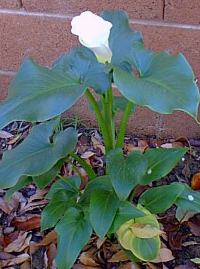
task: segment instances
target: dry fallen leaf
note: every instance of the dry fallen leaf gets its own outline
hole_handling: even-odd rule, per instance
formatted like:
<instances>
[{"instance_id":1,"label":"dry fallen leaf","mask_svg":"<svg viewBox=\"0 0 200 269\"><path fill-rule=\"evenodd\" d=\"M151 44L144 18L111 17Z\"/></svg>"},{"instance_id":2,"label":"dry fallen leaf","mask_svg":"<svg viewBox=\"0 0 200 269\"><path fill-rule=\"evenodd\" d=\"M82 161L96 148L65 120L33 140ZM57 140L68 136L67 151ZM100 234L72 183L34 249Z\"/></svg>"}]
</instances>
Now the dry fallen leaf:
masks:
<instances>
[{"instance_id":1,"label":"dry fallen leaf","mask_svg":"<svg viewBox=\"0 0 200 269\"><path fill-rule=\"evenodd\" d=\"M12 254L4 252L0 252L0 260L6 260L14 258L15 256Z\"/></svg>"},{"instance_id":2,"label":"dry fallen leaf","mask_svg":"<svg viewBox=\"0 0 200 269\"><path fill-rule=\"evenodd\" d=\"M156 265L151 263L152 262L148 262L144 265L146 265L146 269L158 269L161 268Z\"/></svg>"},{"instance_id":3,"label":"dry fallen leaf","mask_svg":"<svg viewBox=\"0 0 200 269\"><path fill-rule=\"evenodd\" d=\"M82 252L79 258L81 264L88 266L90 266L95 267L99 265L95 262L93 255L94 254L93 252L89 250L88 252Z\"/></svg>"},{"instance_id":4,"label":"dry fallen leaf","mask_svg":"<svg viewBox=\"0 0 200 269\"><path fill-rule=\"evenodd\" d=\"M88 159L94 156L95 154L95 153L91 151L88 151L84 152L81 156L81 158L86 159Z\"/></svg>"},{"instance_id":5,"label":"dry fallen leaf","mask_svg":"<svg viewBox=\"0 0 200 269\"><path fill-rule=\"evenodd\" d=\"M33 216L28 219L24 219L24 218L17 217L12 220L11 224L17 228L18 230L25 231L29 231L40 227L40 225L41 217L39 216Z\"/></svg>"},{"instance_id":6,"label":"dry fallen leaf","mask_svg":"<svg viewBox=\"0 0 200 269\"><path fill-rule=\"evenodd\" d=\"M118 269L141 269L140 265L137 264L132 262L129 262L129 263L119 266Z\"/></svg>"},{"instance_id":7,"label":"dry fallen leaf","mask_svg":"<svg viewBox=\"0 0 200 269\"><path fill-rule=\"evenodd\" d=\"M0 138L5 139L7 139L12 137L14 136L10 133L2 130L0 130Z\"/></svg>"},{"instance_id":8,"label":"dry fallen leaf","mask_svg":"<svg viewBox=\"0 0 200 269\"><path fill-rule=\"evenodd\" d=\"M32 235L27 233L28 232L20 232L17 239L12 242L6 247L4 249L5 252L20 252L22 251L29 246Z\"/></svg>"},{"instance_id":9,"label":"dry fallen leaf","mask_svg":"<svg viewBox=\"0 0 200 269\"><path fill-rule=\"evenodd\" d=\"M46 200L40 200L42 201L33 202L29 203L23 207L23 208L20 212L22 213L26 213L24 212L30 211L34 209L43 207L49 202Z\"/></svg>"},{"instance_id":10,"label":"dry fallen leaf","mask_svg":"<svg viewBox=\"0 0 200 269\"><path fill-rule=\"evenodd\" d=\"M48 268L51 268L53 264L54 260L56 256L57 250L56 245L53 243L51 243L48 248L47 252L48 264Z\"/></svg>"},{"instance_id":11,"label":"dry fallen leaf","mask_svg":"<svg viewBox=\"0 0 200 269\"><path fill-rule=\"evenodd\" d=\"M97 247L97 249L100 249L102 245L103 245L106 240L106 238L102 239L98 238L96 243Z\"/></svg>"},{"instance_id":12,"label":"dry fallen leaf","mask_svg":"<svg viewBox=\"0 0 200 269\"><path fill-rule=\"evenodd\" d=\"M139 151L143 153L147 147L142 146L142 147L132 145L134 144L127 143L129 144L125 144L124 147L124 151L127 153L129 153L133 151Z\"/></svg>"},{"instance_id":13,"label":"dry fallen leaf","mask_svg":"<svg viewBox=\"0 0 200 269\"><path fill-rule=\"evenodd\" d=\"M171 250L167 248L161 248L160 251L159 256L155 259L150 262L155 263L167 262L173 260L175 258L172 254Z\"/></svg>"},{"instance_id":14,"label":"dry fallen leaf","mask_svg":"<svg viewBox=\"0 0 200 269\"><path fill-rule=\"evenodd\" d=\"M21 136L21 134L19 134L17 135L11 139L11 140L7 142L8 145L12 145L16 143L19 139Z\"/></svg>"},{"instance_id":15,"label":"dry fallen leaf","mask_svg":"<svg viewBox=\"0 0 200 269\"><path fill-rule=\"evenodd\" d=\"M103 154L105 154L105 148L99 140L93 136L92 135L91 139L93 146L95 149L98 148L100 149Z\"/></svg>"},{"instance_id":16,"label":"dry fallen leaf","mask_svg":"<svg viewBox=\"0 0 200 269\"><path fill-rule=\"evenodd\" d=\"M30 261L27 260L21 264L20 269L31 269L31 265Z\"/></svg>"},{"instance_id":17,"label":"dry fallen leaf","mask_svg":"<svg viewBox=\"0 0 200 269\"><path fill-rule=\"evenodd\" d=\"M117 263L122 262L130 260L129 259L123 250L121 250L119 251L112 256L108 261L108 262Z\"/></svg>"},{"instance_id":18,"label":"dry fallen leaf","mask_svg":"<svg viewBox=\"0 0 200 269\"><path fill-rule=\"evenodd\" d=\"M75 264L73 267L73 269L102 269L102 268L98 266L99 267L84 266L86 265L79 264Z\"/></svg>"},{"instance_id":19,"label":"dry fallen leaf","mask_svg":"<svg viewBox=\"0 0 200 269\"><path fill-rule=\"evenodd\" d=\"M12 212L13 208L9 203L2 198L0 196L0 209L7 214L10 214Z\"/></svg>"},{"instance_id":20,"label":"dry fallen leaf","mask_svg":"<svg viewBox=\"0 0 200 269\"><path fill-rule=\"evenodd\" d=\"M21 254L13 258L8 260L4 260L1 262L2 268L3 268L15 265L20 264L30 259L30 256L27 254Z\"/></svg>"},{"instance_id":21,"label":"dry fallen leaf","mask_svg":"<svg viewBox=\"0 0 200 269\"><path fill-rule=\"evenodd\" d=\"M183 246L185 247L193 245L198 245L198 243L194 241L185 241L187 242L183 242L182 245Z\"/></svg>"},{"instance_id":22,"label":"dry fallen leaf","mask_svg":"<svg viewBox=\"0 0 200 269\"><path fill-rule=\"evenodd\" d=\"M51 244L51 243L55 243L57 239L57 235L55 231L53 230L44 237L41 242L37 243L35 243L31 244L30 249L30 253L32 254L36 252L39 248L43 246L47 246Z\"/></svg>"}]
</instances>

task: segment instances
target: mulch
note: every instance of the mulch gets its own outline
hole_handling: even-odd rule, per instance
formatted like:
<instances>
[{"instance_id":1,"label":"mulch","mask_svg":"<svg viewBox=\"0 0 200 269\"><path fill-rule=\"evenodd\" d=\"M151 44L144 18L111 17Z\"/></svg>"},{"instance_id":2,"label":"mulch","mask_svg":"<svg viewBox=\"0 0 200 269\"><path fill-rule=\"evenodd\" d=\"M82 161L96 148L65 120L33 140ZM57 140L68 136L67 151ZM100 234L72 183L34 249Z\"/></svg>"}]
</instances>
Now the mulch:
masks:
<instances>
[{"instance_id":1,"label":"mulch","mask_svg":"<svg viewBox=\"0 0 200 269\"><path fill-rule=\"evenodd\" d=\"M57 234L52 230L48 230L44 232L40 232L40 225L41 213L48 201L44 198L50 187L50 186L42 190L38 189L33 183L14 193L10 201L5 200L6 191L0 189L0 268L18 269L41 269L45 268L56 269L55 260L57 244ZM198 262L200 258L200 214L188 213L184 217L180 222L175 218L176 208L177 207L173 206L163 214L158 214L158 220L164 233L161 237L162 243L162 250L160 256L155 261L151 262L137 264L130 262L121 249L115 238L100 240L97 236L93 235L89 243L85 246L73 268L76 269L96 269L100 268L111 269L189 269L199 268L194 259ZM198 190L200 189L200 177L198 173L200 172L200 139L190 139L184 138L159 140L157 137L139 137L133 136L126 136L124 150L126 154L134 150L144 151L146 148L163 147L167 148L176 147L189 146L190 150L171 173L158 182L154 182L148 186L138 188L134 199L137 200L141 193L153 186L165 185L176 181L183 182L191 186L191 179L196 175L195 182L192 187ZM104 174L105 170L105 160L104 155L105 151L100 134L96 129L91 129L79 128L79 139L76 150L79 155L92 165L94 169L99 176ZM2 156L4 151L12 149L25 139L29 132L31 124L24 122L14 122L6 127L0 133L0 156ZM64 177L75 173L72 169L71 164L65 163L60 172ZM84 170L76 163L77 168L84 179L82 183L82 189L87 183L87 176Z\"/></svg>"}]
</instances>

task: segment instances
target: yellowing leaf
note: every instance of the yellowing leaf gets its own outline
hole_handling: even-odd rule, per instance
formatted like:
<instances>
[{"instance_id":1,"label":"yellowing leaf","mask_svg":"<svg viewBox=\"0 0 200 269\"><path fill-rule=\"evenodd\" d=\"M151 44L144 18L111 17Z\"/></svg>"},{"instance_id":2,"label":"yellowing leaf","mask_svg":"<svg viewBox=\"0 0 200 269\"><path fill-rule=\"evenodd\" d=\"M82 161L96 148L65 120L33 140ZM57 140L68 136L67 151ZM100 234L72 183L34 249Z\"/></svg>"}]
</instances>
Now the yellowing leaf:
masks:
<instances>
[{"instance_id":1,"label":"yellowing leaf","mask_svg":"<svg viewBox=\"0 0 200 269\"><path fill-rule=\"evenodd\" d=\"M147 224L135 223L131 226L131 230L134 236L140 238L150 238L161 235L163 232L159 229L156 227L149 224Z\"/></svg>"},{"instance_id":2,"label":"yellowing leaf","mask_svg":"<svg viewBox=\"0 0 200 269\"><path fill-rule=\"evenodd\" d=\"M159 224L156 219L157 218L147 210L140 205L136 207L143 211L146 215L143 217L132 219L126 222L121 226L117 232L118 239L123 248L131 251L133 255L140 259L140 260L147 261L155 259L158 256L160 248L160 240L159 235L163 233L159 228Z\"/></svg>"}]
</instances>

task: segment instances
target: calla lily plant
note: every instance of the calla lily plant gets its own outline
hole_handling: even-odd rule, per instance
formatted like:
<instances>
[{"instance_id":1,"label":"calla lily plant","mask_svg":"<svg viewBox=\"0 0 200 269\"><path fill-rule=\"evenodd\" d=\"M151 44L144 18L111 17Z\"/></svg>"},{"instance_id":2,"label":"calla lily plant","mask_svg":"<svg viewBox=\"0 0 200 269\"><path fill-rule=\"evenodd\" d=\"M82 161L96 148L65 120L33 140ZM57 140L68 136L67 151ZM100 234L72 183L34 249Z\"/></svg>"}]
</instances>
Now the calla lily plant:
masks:
<instances>
[{"instance_id":1,"label":"calla lily plant","mask_svg":"<svg viewBox=\"0 0 200 269\"><path fill-rule=\"evenodd\" d=\"M177 110L187 113L197 121L197 116L200 97L194 74L191 67L182 53L174 55L167 52L155 52L145 47L142 34L133 30L129 23L127 13L123 11L103 11L99 17L88 10L73 18L71 32L77 36L82 46L72 49L58 58L50 68L39 65L30 59L25 60L10 85L7 99L0 104L0 129L12 121L28 121L33 123L33 127L25 140L14 149L4 153L0 166L0 188L10 189L6 192L8 197L15 191L32 182L40 188L52 185L46 197L49 201L42 214L42 230L55 228L58 235L58 248L56 262L59 269L71 269L82 249L94 232L102 239L107 236L115 235L124 251L131 260L138 261L152 261L159 255L161 230L155 214L164 212L175 203L177 209L177 218L181 219L181 212L193 211L200 212L200 200L199 193L190 189L187 185L177 182L164 186L149 189L140 196L138 201L133 199L136 187L142 185L147 185L167 175L183 156L187 152L187 148L175 148L167 149L161 148L147 149L144 153L133 151L127 155L123 154L124 137L129 118L138 106L146 107L161 114L170 114ZM95 115L102 134L106 152L105 176L98 176L91 166L75 153L75 149L78 135L76 129L72 127L62 130L61 125L60 115L74 105L83 95L85 95ZM85 189L80 191L81 177L77 175L66 177L60 176L60 170L64 162L70 161L74 167L74 160L84 168L88 176L89 181ZM121 121L119 126L115 126L115 119L118 112L122 113ZM113 91L113 84L119 90L120 96L114 96ZM57 179L52 183L53 178Z\"/></svg>"}]
</instances>

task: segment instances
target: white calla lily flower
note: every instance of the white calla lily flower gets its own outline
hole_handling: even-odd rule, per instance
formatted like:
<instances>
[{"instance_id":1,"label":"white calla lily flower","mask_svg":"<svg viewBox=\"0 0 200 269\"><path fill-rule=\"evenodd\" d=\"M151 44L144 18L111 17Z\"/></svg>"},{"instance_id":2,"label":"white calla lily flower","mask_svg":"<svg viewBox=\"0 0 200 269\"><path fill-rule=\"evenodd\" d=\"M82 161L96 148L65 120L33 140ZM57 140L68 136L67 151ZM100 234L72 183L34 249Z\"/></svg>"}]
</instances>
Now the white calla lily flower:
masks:
<instances>
[{"instance_id":1,"label":"white calla lily flower","mask_svg":"<svg viewBox=\"0 0 200 269\"><path fill-rule=\"evenodd\" d=\"M72 29L71 27L71 32L79 37L79 40L81 44L90 49L94 52L99 62L103 62L103 63L111 61L112 53L109 47L108 40L112 26L113 25L109 22L89 11L85 11L80 14L80 16L77 16L73 18L71 23Z\"/></svg>"}]
</instances>

